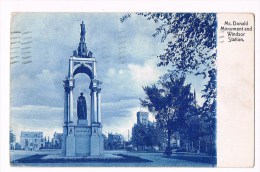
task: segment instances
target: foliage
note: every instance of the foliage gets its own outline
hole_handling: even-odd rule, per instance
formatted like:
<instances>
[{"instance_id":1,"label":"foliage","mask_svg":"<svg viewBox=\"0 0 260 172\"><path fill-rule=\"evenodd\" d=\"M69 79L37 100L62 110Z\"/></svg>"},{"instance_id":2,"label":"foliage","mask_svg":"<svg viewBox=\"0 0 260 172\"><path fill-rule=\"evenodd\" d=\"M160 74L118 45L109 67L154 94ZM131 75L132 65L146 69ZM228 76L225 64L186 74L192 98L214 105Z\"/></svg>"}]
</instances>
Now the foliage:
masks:
<instances>
[{"instance_id":1,"label":"foliage","mask_svg":"<svg viewBox=\"0 0 260 172\"><path fill-rule=\"evenodd\" d=\"M199 115L198 108L194 106L192 106L189 110L189 111L185 117L185 121L186 127L181 129L183 131L181 132L184 138L188 138L189 141L193 141L193 142L198 140L202 133L201 130L202 123L201 119Z\"/></svg>"},{"instance_id":2,"label":"foliage","mask_svg":"<svg viewBox=\"0 0 260 172\"><path fill-rule=\"evenodd\" d=\"M214 114L216 114L216 102L217 92L216 87L217 89L216 73L216 69L212 69L208 71L209 80L207 84L206 86L205 84L205 89L201 91L204 93L202 97L206 98L205 99L205 101L203 105L204 109L203 108L203 113L210 112Z\"/></svg>"},{"instance_id":3,"label":"foliage","mask_svg":"<svg viewBox=\"0 0 260 172\"><path fill-rule=\"evenodd\" d=\"M155 30L154 37L160 35L161 37L161 41L163 42L167 40L167 46L164 53L157 57L161 60L158 66L166 66L170 64L174 67L174 73L184 75L188 73L201 74L206 77L208 71L215 67L216 55L216 44L217 46L216 37L216 33L217 25L216 14L212 13L137 13L137 15L143 16L148 20L152 20L156 23L158 23L158 26ZM121 18L121 22L124 22L127 18L131 17L131 14L127 14Z\"/></svg>"},{"instance_id":4,"label":"foliage","mask_svg":"<svg viewBox=\"0 0 260 172\"><path fill-rule=\"evenodd\" d=\"M161 128L165 130L167 134L167 150L170 150L170 146L171 136L173 135L173 131L182 131L187 128L187 124L186 119L189 114L193 108L194 97L190 91L190 84L185 85L185 78L183 77L179 79L175 79L174 75L170 75L170 77L166 78L161 78L160 82L151 86L147 86L143 88L146 95L145 100L140 99L142 106L148 107L149 111L153 112L157 121ZM171 153L167 152L167 156Z\"/></svg>"},{"instance_id":5,"label":"foliage","mask_svg":"<svg viewBox=\"0 0 260 172\"><path fill-rule=\"evenodd\" d=\"M140 125L136 124L136 126L135 124L132 130L132 139L131 139L134 146L138 147L141 146L141 147L146 146L145 143L146 127L145 125Z\"/></svg>"},{"instance_id":6,"label":"foliage","mask_svg":"<svg viewBox=\"0 0 260 172\"><path fill-rule=\"evenodd\" d=\"M215 143L216 137L216 104L217 106L216 97L217 90L216 89L217 85L216 76L216 69L211 69L208 73L210 79L209 80L203 91L205 100L201 109L201 114L203 123L202 130L204 135L202 136L205 138L210 142L210 149L209 154L214 155L216 155L216 141Z\"/></svg>"},{"instance_id":7,"label":"foliage","mask_svg":"<svg viewBox=\"0 0 260 172\"><path fill-rule=\"evenodd\" d=\"M161 80L167 78L184 78L188 75L201 75L208 80L204 90L200 90L203 94L202 96L205 100L202 107L192 108L185 109L186 104L180 105L184 107L176 111L175 110L178 106L171 108L174 103L169 103L172 99L171 96L177 99L176 95L170 93L168 97L164 96L165 92L165 88L160 80L161 88L155 85L144 88L146 95L147 95L146 100L141 101L144 106L148 107L150 111L155 112L157 115L156 120L160 123L161 127L165 128L170 131L174 129L179 131L182 137L190 141L207 140L206 142L211 142L211 148L215 149L216 127L216 98L217 92L216 87L216 78L217 72L216 68L217 44L217 37L216 33L217 25L217 17L215 13L135 13L158 24L157 28L155 28L155 33L151 36L161 36L161 42L167 42L164 53L157 56L160 60L157 66L167 66L171 65L171 70L161 78ZM120 20L123 22L132 16L130 14L125 14ZM167 97L169 102L167 102Z\"/></svg>"},{"instance_id":8,"label":"foliage","mask_svg":"<svg viewBox=\"0 0 260 172\"><path fill-rule=\"evenodd\" d=\"M56 139L53 140L52 147L55 149L61 149L62 148L62 144L63 140L62 141L62 136L58 136L56 141Z\"/></svg>"},{"instance_id":9,"label":"foliage","mask_svg":"<svg viewBox=\"0 0 260 172\"><path fill-rule=\"evenodd\" d=\"M109 145L108 141L108 137L107 139L106 135L102 134L104 141L104 149L107 150L109 149L108 143Z\"/></svg>"},{"instance_id":10,"label":"foliage","mask_svg":"<svg viewBox=\"0 0 260 172\"><path fill-rule=\"evenodd\" d=\"M10 135L9 134L10 139L9 137L10 141L9 139L10 143L10 149L14 149L14 145L12 144L14 144L16 140L16 136L13 131L12 128L9 133Z\"/></svg>"},{"instance_id":11,"label":"foliage","mask_svg":"<svg viewBox=\"0 0 260 172\"><path fill-rule=\"evenodd\" d=\"M13 134L13 130L10 130L10 143L14 143L16 141L16 137L14 133Z\"/></svg>"},{"instance_id":12,"label":"foliage","mask_svg":"<svg viewBox=\"0 0 260 172\"><path fill-rule=\"evenodd\" d=\"M150 123L147 125L139 124L135 124L132 130L132 144L139 149L140 148L142 149L143 147L150 148L150 149L154 146L158 146L159 148L164 140L164 134L162 130L154 123Z\"/></svg>"},{"instance_id":13,"label":"foliage","mask_svg":"<svg viewBox=\"0 0 260 172\"><path fill-rule=\"evenodd\" d=\"M203 75L204 78L209 78L209 81L207 85L205 85L206 89L203 92L205 100L205 104L204 105L207 110L216 99L216 60L217 52L216 48L217 44L217 37L216 33L217 25L217 18L215 13L137 13L137 15L144 16L147 20L151 20L158 24L158 26L155 30L154 36L161 36L161 42L167 41L167 46L164 53L158 56L160 60L159 66L166 66L171 64L172 66L171 74L177 77L181 76L185 76L188 74ZM120 19L122 23L127 19L131 17L131 14L126 14Z\"/></svg>"}]
</instances>

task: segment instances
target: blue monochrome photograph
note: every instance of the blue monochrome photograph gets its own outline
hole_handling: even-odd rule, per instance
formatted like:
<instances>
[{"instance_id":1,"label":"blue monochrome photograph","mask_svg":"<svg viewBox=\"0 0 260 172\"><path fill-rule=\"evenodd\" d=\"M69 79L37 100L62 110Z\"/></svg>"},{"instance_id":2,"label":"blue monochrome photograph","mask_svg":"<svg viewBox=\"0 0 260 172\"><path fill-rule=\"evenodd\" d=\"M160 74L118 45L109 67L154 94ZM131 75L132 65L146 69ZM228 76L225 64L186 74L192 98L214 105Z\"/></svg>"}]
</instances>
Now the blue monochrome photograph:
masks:
<instances>
[{"instance_id":1,"label":"blue monochrome photograph","mask_svg":"<svg viewBox=\"0 0 260 172\"><path fill-rule=\"evenodd\" d=\"M126 13L30 13L12 13L10 33L10 140L10 165L17 167L168 167L217 167L217 140L216 136L217 110L217 15L213 13Z\"/></svg>"}]
</instances>

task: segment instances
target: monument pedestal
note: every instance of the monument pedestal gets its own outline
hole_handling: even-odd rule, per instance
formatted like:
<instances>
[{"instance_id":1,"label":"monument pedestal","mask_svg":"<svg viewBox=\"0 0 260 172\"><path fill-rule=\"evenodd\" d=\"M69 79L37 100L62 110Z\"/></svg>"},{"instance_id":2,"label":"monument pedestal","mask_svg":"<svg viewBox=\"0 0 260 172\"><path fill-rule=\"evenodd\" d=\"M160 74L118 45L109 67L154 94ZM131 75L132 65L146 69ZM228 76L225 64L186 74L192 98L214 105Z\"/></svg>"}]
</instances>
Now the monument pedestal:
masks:
<instances>
[{"instance_id":1,"label":"monument pedestal","mask_svg":"<svg viewBox=\"0 0 260 172\"><path fill-rule=\"evenodd\" d=\"M78 126L84 125L82 126L87 126L88 123L87 120L81 120L83 119L77 121Z\"/></svg>"},{"instance_id":2,"label":"monument pedestal","mask_svg":"<svg viewBox=\"0 0 260 172\"><path fill-rule=\"evenodd\" d=\"M91 139L91 146L92 144L91 149L91 154L89 155L94 156L98 156L103 155L103 145L102 147L103 143L103 137L101 136L102 137L98 136L92 136Z\"/></svg>"},{"instance_id":3,"label":"monument pedestal","mask_svg":"<svg viewBox=\"0 0 260 172\"><path fill-rule=\"evenodd\" d=\"M64 132L64 137L63 137L65 141L62 149L63 155L68 156L98 156L103 155L104 145L104 140L102 134L102 126L99 124L93 124L92 126L82 125L82 121L80 122L78 121L79 124L81 123L81 125L74 126L70 124L66 125L63 130Z\"/></svg>"},{"instance_id":4,"label":"monument pedestal","mask_svg":"<svg viewBox=\"0 0 260 172\"><path fill-rule=\"evenodd\" d=\"M66 141L66 146L67 144L66 149L66 156L75 156L76 155L75 152L75 137L73 136L67 136Z\"/></svg>"},{"instance_id":5,"label":"monument pedestal","mask_svg":"<svg viewBox=\"0 0 260 172\"><path fill-rule=\"evenodd\" d=\"M67 126L65 125L64 124L63 129L62 143L62 155L65 156L66 154L66 145L67 131Z\"/></svg>"},{"instance_id":6,"label":"monument pedestal","mask_svg":"<svg viewBox=\"0 0 260 172\"><path fill-rule=\"evenodd\" d=\"M92 128L91 143L90 142L91 148L91 154L89 155L94 156L98 156L103 155L104 147L104 139L102 133L102 126L100 124L96 123L94 123L93 125L92 123Z\"/></svg>"},{"instance_id":7,"label":"monument pedestal","mask_svg":"<svg viewBox=\"0 0 260 172\"><path fill-rule=\"evenodd\" d=\"M74 136L75 131L74 133L75 129L74 126L69 124L67 128L68 133L66 139L66 156L75 156L75 134Z\"/></svg>"}]
</instances>

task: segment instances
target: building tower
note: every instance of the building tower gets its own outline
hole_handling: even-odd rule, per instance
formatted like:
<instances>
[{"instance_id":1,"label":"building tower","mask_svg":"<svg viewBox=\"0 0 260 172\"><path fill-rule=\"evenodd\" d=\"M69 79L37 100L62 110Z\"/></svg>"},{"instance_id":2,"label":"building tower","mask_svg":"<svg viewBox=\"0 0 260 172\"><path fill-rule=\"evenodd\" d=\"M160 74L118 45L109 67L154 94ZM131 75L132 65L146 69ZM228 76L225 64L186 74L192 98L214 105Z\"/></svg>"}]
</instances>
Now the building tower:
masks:
<instances>
[{"instance_id":1,"label":"building tower","mask_svg":"<svg viewBox=\"0 0 260 172\"><path fill-rule=\"evenodd\" d=\"M138 112L137 113L137 124L139 124L148 125L149 119L149 113L148 112L144 112L140 111Z\"/></svg>"}]
</instances>

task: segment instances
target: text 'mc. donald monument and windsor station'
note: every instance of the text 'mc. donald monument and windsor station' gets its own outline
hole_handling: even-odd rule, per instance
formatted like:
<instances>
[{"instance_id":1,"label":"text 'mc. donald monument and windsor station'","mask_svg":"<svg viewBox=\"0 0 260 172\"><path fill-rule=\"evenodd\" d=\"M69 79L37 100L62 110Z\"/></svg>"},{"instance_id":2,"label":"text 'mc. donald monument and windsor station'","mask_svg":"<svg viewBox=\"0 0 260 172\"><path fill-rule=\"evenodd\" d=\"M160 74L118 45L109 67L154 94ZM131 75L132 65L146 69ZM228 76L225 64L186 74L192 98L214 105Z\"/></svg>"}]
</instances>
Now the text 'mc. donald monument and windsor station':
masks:
<instances>
[{"instance_id":1,"label":"text 'mc. donald monument and windsor station'","mask_svg":"<svg viewBox=\"0 0 260 172\"><path fill-rule=\"evenodd\" d=\"M62 152L63 156L99 156L103 155L104 146L104 142L102 134L101 113L101 96L100 94L102 81L97 80L96 69L96 61L95 57L92 57L92 52L87 50L87 47L85 41L85 24L82 22L81 26L80 41L77 51L75 50L69 60L69 68L68 75L64 81L64 118L63 133ZM75 81L74 77L79 73L84 73L88 75L91 81L89 88L91 92L90 95L91 101L90 118L90 122L87 121L87 109L86 100L82 92L77 100L77 124L73 123L73 90L75 86Z\"/></svg>"}]
</instances>

